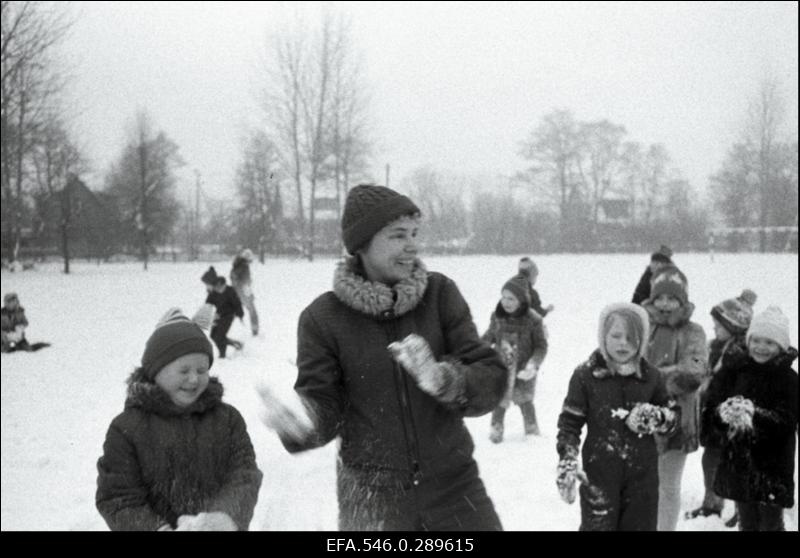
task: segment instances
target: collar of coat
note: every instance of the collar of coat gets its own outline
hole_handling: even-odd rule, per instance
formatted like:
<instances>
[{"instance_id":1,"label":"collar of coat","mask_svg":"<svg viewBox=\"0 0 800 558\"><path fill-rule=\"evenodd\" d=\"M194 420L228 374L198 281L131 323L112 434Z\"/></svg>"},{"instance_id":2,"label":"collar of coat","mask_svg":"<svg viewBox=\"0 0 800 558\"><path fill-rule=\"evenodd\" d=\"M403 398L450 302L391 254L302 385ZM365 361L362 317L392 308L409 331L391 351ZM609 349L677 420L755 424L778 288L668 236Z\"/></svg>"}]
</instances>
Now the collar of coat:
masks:
<instances>
[{"instance_id":1,"label":"collar of coat","mask_svg":"<svg viewBox=\"0 0 800 558\"><path fill-rule=\"evenodd\" d=\"M599 379L603 379L616 376L625 377L632 377L640 381L644 381L644 376L642 372L642 368L645 362L643 358L639 358L639 363L634 373L629 376L623 376L611 368L607 363L599 348L592 353L589 359L589 364L592 370L592 377Z\"/></svg>"},{"instance_id":2,"label":"collar of coat","mask_svg":"<svg viewBox=\"0 0 800 558\"><path fill-rule=\"evenodd\" d=\"M423 298L428 284L428 272L420 260L416 258L413 273L391 287L379 282L370 281L365 278L357 257L347 257L337 265L334 278L333 292L338 299L346 305L355 310L374 317L381 317L386 311L392 311L394 316L400 316L414 309Z\"/></svg>"},{"instance_id":3,"label":"collar of coat","mask_svg":"<svg viewBox=\"0 0 800 558\"><path fill-rule=\"evenodd\" d=\"M163 416L174 416L187 415L195 413L203 413L219 404L222 399L223 387L218 378L214 377L209 378L209 382L205 391L190 405L185 407L179 406L172 402L167 393L156 384L145 379L141 368L137 368L128 379L128 387L125 408L139 408L147 412Z\"/></svg>"},{"instance_id":4,"label":"collar of coat","mask_svg":"<svg viewBox=\"0 0 800 558\"><path fill-rule=\"evenodd\" d=\"M651 300L643 302L643 306L648 313L650 318L651 324L666 325L673 328L682 326L689 322L696 306L691 302L682 305L678 308L674 310L665 317L661 313L654 305Z\"/></svg>"}]
</instances>

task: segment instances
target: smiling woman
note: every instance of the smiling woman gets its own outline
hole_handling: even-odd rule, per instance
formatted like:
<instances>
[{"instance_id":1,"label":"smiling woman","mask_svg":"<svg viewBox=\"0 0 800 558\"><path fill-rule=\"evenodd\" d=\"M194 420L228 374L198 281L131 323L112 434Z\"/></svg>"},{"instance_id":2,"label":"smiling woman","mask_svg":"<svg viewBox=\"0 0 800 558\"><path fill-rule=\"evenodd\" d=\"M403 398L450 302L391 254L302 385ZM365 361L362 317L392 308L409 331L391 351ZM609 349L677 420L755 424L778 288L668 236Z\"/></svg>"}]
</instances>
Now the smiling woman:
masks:
<instances>
[{"instance_id":1,"label":"smiling woman","mask_svg":"<svg viewBox=\"0 0 800 558\"><path fill-rule=\"evenodd\" d=\"M340 530L501 530L501 524L472 457L473 442L463 420L465 416L480 416L495 408L505 391L508 374L498 354L479 338L467 304L453 281L441 274L427 271L418 257L417 237L421 212L410 199L386 187L360 184L349 191L342 220L342 236L349 255L336 268L333 290L318 297L300 315L298 330L298 374L295 388L309 414L300 418L262 388L268 426L275 429L286 449L293 453L324 445L341 436L337 474Z\"/></svg>"}]
</instances>

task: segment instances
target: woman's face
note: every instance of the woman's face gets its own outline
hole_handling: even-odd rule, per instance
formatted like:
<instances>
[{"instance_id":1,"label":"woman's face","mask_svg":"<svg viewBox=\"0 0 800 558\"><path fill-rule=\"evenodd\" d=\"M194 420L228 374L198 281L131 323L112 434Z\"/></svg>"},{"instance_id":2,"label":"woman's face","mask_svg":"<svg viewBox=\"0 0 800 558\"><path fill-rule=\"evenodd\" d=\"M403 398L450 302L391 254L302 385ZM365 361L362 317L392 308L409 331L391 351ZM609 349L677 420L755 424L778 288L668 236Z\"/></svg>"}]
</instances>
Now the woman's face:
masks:
<instances>
[{"instance_id":1,"label":"woman's face","mask_svg":"<svg viewBox=\"0 0 800 558\"><path fill-rule=\"evenodd\" d=\"M185 407L193 403L207 388L209 381L208 371L210 366L209 356L203 353L191 353L173 360L161 369L154 378L155 383L168 394L173 403L181 407Z\"/></svg>"},{"instance_id":2,"label":"woman's face","mask_svg":"<svg viewBox=\"0 0 800 558\"><path fill-rule=\"evenodd\" d=\"M520 303L516 296L510 291L506 289L501 291L501 305L505 312L510 314L516 311L520 307Z\"/></svg>"},{"instance_id":3,"label":"woman's face","mask_svg":"<svg viewBox=\"0 0 800 558\"><path fill-rule=\"evenodd\" d=\"M613 316L611 324L606 333L605 338L605 349L610 358L619 364L623 364L631 361L636 355L638 351L638 344L634 334L629 331L624 319L618 316Z\"/></svg>"},{"instance_id":4,"label":"woman's face","mask_svg":"<svg viewBox=\"0 0 800 558\"><path fill-rule=\"evenodd\" d=\"M418 253L417 237L419 228L419 217L405 216L394 221L376 233L367 247L359 251L367 278L371 281L376 281L391 286L398 282L411 276Z\"/></svg>"}]
</instances>

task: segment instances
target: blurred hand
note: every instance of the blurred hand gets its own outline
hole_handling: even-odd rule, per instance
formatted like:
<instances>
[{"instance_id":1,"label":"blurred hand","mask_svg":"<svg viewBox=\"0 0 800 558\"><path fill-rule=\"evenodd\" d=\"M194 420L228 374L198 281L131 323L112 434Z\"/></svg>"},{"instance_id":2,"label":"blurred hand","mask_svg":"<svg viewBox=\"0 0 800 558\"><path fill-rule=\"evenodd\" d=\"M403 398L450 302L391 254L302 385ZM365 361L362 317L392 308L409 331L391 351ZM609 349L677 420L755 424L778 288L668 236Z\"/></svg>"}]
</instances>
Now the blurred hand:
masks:
<instances>
[{"instance_id":1,"label":"blurred hand","mask_svg":"<svg viewBox=\"0 0 800 558\"><path fill-rule=\"evenodd\" d=\"M261 421L269 428L276 431L281 437L297 441L301 441L307 438L314 430L313 422L307 411L302 404L297 406L301 408L297 411L292 409L272 393L270 389L265 386L260 386L256 390L264 405L261 412Z\"/></svg>"},{"instance_id":2,"label":"blurred hand","mask_svg":"<svg viewBox=\"0 0 800 558\"><path fill-rule=\"evenodd\" d=\"M531 359L526 365L516 376L518 379L526 381L530 380L536 377L539 370L535 363Z\"/></svg>"}]
</instances>

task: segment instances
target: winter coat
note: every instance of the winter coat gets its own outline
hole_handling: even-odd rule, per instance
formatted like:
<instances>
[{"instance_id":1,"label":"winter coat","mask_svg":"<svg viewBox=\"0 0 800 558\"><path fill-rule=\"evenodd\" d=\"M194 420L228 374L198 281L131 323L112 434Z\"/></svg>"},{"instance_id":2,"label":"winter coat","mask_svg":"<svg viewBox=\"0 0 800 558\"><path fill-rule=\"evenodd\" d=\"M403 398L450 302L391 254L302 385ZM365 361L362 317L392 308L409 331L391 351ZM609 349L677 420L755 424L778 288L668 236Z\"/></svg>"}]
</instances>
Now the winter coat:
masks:
<instances>
[{"instance_id":1,"label":"winter coat","mask_svg":"<svg viewBox=\"0 0 800 558\"><path fill-rule=\"evenodd\" d=\"M557 451L562 458L568 451L577 452L583 426L587 424L587 435L581 451L583 468L591 484L594 497L588 499L586 489L581 490L583 517L582 530L655 530L656 524L658 495L657 448L653 435L637 435L626 425L623 411L629 411L638 403L649 403L666 407L670 400L662 374L642 358L637 372L630 376L622 376L610 371L599 348L573 372L558 422ZM636 511L632 514L625 513L628 507ZM610 518L619 518L618 525Z\"/></svg>"},{"instance_id":2,"label":"winter coat","mask_svg":"<svg viewBox=\"0 0 800 558\"><path fill-rule=\"evenodd\" d=\"M497 406L507 386L507 371L498 354L479 338L467 304L453 281L440 273L428 272L418 261L412 275L391 287L366 280L357 258L347 258L336 267L333 290L322 294L300 314L298 329L298 377L294 387L315 414L316 433L303 442L282 441L290 453L321 446L340 435L339 499L341 512L349 495L363 493L363 483L379 486L417 484L473 466L473 442L462 417L483 415ZM435 359L452 363L461 375L441 401L419 389L412 377L392 358L386 346L412 333L420 334L429 344ZM351 486L342 486L344 470Z\"/></svg>"},{"instance_id":3,"label":"winter coat","mask_svg":"<svg viewBox=\"0 0 800 558\"><path fill-rule=\"evenodd\" d=\"M245 285L249 286L251 283L251 276L249 262L247 259L240 256L236 256L233 262L230 274L231 285L236 289L238 289Z\"/></svg>"},{"instance_id":4,"label":"winter coat","mask_svg":"<svg viewBox=\"0 0 800 558\"><path fill-rule=\"evenodd\" d=\"M16 309L10 310L6 307L0 308L0 332L2 335L2 344L6 345L8 341L8 334L15 331L18 326L28 327L28 321L26 318L24 308L18 305Z\"/></svg>"},{"instance_id":5,"label":"winter coat","mask_svg":"<svg viewBox=\"0 0 800 558\"><path fill-rule=\"evenodd\" d=\"M221 293L212 290L207 296L206 303L211 304L215 307L218 318L228 317L234 315L242 319L244 313L241 301L234 288L230 286L226 286L225 290Z\"/></svg>"},{"instance_id":6,"label":"winter coat","mask_svg":"<svg viewBox=\"0 0 800 558\"><path fill-rule=\"evenodd\" d=\"M166 393L154 383L144 380L141 369L137 369L130 379L124 411L113 420L107 432L102 454L97 463L98 472L96 506L111 530L156 530L167 522L174 528L180 515L216 511L226 512L241 530L247 530L252 517L262 479L244 420L236 409L222 401L223 388L217 378L211 378L207 388L195 402L186 408L174 404Z\"/></svg>"},{"instance_id":7,"label":"winter coat","mask_svg":"<svg viewBox=\"0 0 800 558\"><path fill-rule=\"evenodd\" d=\"M640 278L640 279L635 289L632 299L632 303L642 305L643 302L650 298L652 271L648 265Z\"/></svg>"},{"instance_id":8,"label":"winter coat","mask_svg":"<svg viewBox=\"0 0 800 558\"><path fill-rule=\"evenodd\" d=\"M798 420L798 375L790 366L797 357L797 350L791 348L767 363L760 364L748 357L742 365L721 369L713 378L709 386L703 417L705 427L717 431L723 440L721 461L716 471L714 490L719 496L741 502L758 502L790 508L794 506L794 470L796 435ZM727 426L718 415L718 405L736 394L754 402L753 432L728 437Z\"/></svg>"},{"instance_id":9,"label":"winter coat","mask_svg":"<svg viewBox=\"0 0 800 558\"><path fill-rule=\"evenodd\" d=\"M724 368L740 366L748 357L747 349L744 335L732 337L724 341L714 338L709 344L708 374L698 390L698 402L700 409L701 417L699 437L700 446L718 449L722 447L724 439L716 430L707 428L705 423L702 419L702 414L706 403L708 387L714 375Z\"/></svg>"},{"instance_id":10,"label":"winter coat","mask_svg":"<svg viewBox=\"0 0 800 558\"><path fill-rule=\"evenodd\" d=\"M509 315L503 308L499 303L495 311L491 316L489 327L481 339L491 344L496 351L500 354L507 366L513 386L511 400L517 405L533 400L535 382L535 378L524 380L517 378L516 374L524 368L531 358L537 368L541 365L547 353L548 345L544 332L542 318L534 312L528 308L527 304L521 306L518 312Z\"/></svg>"},{"instance_id":11,"label":"winter coat","mask_svg":"<svg viewBox=\"0 0 800 558\"><path fill-rule=\"evenodd\" d=\"M705 334L701 326L690 321L695 306L690 301L665 317L653 306L652 301L648 300L643 305L650 315L650 331L646 355L647 361L658 368L665 377L668 393L681 409L681 425L671 437L656 436L659 451L678 450L688 453L698 450L699 445L699 409L698 390L707 374L708 351Z\"/></svg>"}]
</instances>

